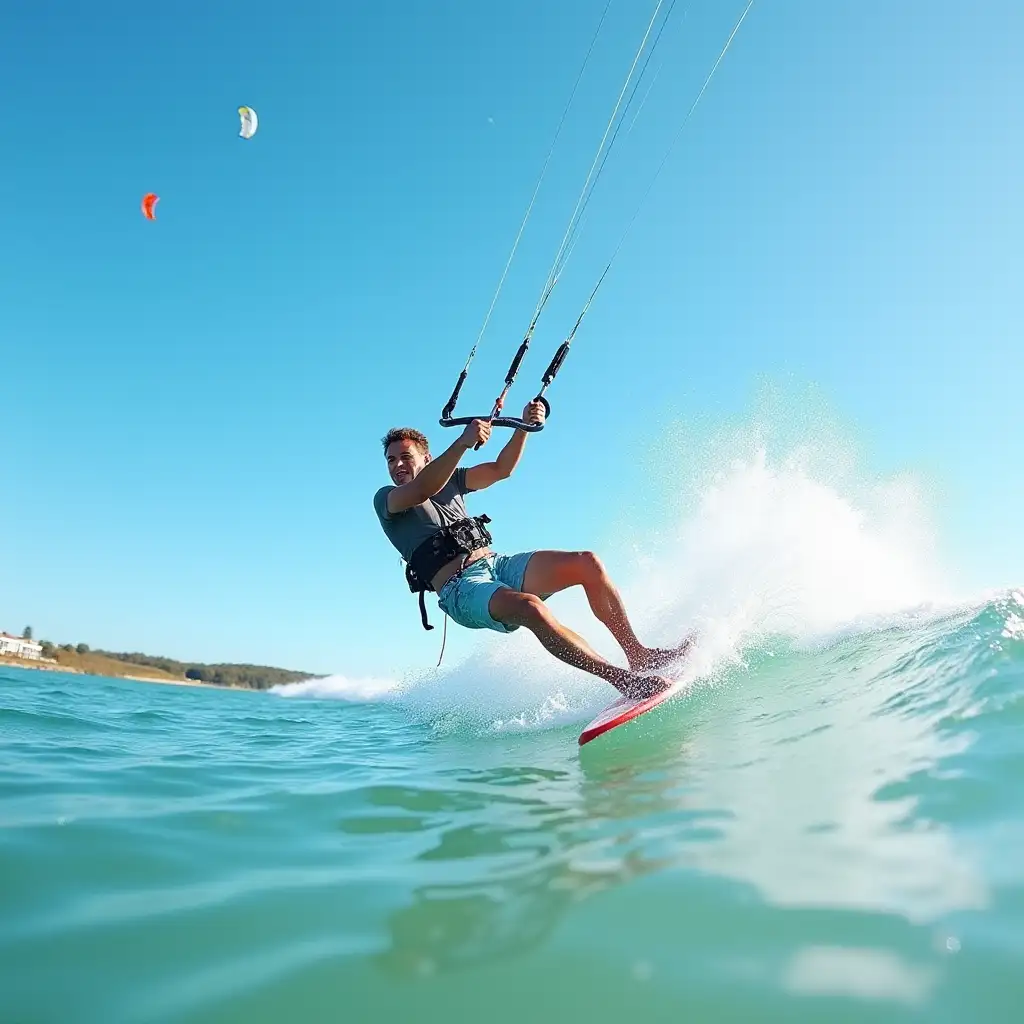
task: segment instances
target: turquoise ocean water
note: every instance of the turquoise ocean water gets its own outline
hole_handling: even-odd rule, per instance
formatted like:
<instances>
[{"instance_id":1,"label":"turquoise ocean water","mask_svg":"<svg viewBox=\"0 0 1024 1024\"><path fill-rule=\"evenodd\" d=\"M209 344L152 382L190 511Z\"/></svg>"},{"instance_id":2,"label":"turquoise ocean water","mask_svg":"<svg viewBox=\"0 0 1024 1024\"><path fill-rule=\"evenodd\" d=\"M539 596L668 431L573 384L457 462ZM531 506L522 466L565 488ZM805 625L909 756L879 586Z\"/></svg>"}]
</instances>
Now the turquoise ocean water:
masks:
<instances>
[{"instance_id":1,"label":"turquoise ocean water","mask_svg":"<svg viewBox=\"0 0 1024 1024\"><path fill-rule=\"evenodd\" d=\"M614 694L609 686L552 662L528 634L456 636L441 670L365 679L330 677L260 693L119 681L0 667L0 1024L204 1024L306 1022L797 1022L1007 1022L1024 1020L1024 591L1001 590L966 601L945 588L913 488L898 480L857 486L830 442L815 473L803 447L780 461L710 451L703 480L655 538L624 524L629 551L606 550L642 637L663 644L694 626L701 639L681 671L688 693L580 750L578 731ZM558 614L598 645L604 643L581 597L553 598ZM411 632L419 629L415 605L396 576L396 609Z\"/></svg>"},{"instance_id":2,"label":"turquoise ocean water","mask_svg":"<svg viewBox=\"0 0 1024 1024\"><path fill-rule=\"evenodd\" d=\"M339 700L326 685L292 694L229 692L0 668L0 1019L6 1024L47 1022L514 1021L1020 1021L1024 983L1024 596L1010 593L977 606L890 620L807 644L763 640L674 703L580 752L575 736L602 696L514 723L455 715L391 692Z\"/></svg>"}]
</instances>

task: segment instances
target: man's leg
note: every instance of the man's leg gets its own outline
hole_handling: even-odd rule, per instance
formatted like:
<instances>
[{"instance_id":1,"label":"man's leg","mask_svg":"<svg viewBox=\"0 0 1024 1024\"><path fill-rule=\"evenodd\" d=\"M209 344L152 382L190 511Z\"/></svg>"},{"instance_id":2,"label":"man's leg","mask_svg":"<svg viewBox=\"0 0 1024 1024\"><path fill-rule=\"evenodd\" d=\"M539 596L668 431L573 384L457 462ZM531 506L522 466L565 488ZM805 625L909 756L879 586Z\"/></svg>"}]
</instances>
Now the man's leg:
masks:
<instances>
[{"instance_id":1,"label":"man's leg","mask_svg":"<svg viewBox=\"0 0 1024 1024\"><path fill-rule=\"evenodd\" d=\"M575 585L583 586L593 613L609 630L625 654L632 671L646 671L662 667L683 654L690 643L689 639L678 649L647 648L638 639L632 627L620 595L599 557L591 551L569 552L545 550L534 552L527 566L522 588L525 593L546 597Z\"/></svg>"},{"instance_id":2,"label":"man's leg","mask_svg":"<svg viewBox=\"0 0 1024 1024\"><path fill-rule=\"evenodd\" d=\"M640 676L612 665L592 650L586 642L569 628L560 623L536 595L501 587L493 592L488 605L489 615L498 622L509 625L522 626L530 630L550 653L562 661L608 681L625 695L634 698L642 698L659 692L670 684L659 676Z\"/></svg>"}]
</instances>

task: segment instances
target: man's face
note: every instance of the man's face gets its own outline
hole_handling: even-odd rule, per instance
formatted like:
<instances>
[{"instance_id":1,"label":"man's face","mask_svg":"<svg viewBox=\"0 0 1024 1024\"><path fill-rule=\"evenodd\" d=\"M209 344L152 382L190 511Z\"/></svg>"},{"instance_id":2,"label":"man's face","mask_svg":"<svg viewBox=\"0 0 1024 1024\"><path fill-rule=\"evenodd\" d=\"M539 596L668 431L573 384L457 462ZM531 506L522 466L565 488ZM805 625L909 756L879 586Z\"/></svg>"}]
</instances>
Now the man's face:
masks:
<instances>
[{"instance_id":1,"label":"man's face","mask_svg":"<svg viewBox=\"0 0 1024 1024\"><path fill-rule=\"evenodd\" d=\"M399 440L391 443L385 452L389 473L392 480L396 485L401 485L412 481L430 460L430 454L424 451L415 441L407 440Z\"/></svg>"}]
</instances>

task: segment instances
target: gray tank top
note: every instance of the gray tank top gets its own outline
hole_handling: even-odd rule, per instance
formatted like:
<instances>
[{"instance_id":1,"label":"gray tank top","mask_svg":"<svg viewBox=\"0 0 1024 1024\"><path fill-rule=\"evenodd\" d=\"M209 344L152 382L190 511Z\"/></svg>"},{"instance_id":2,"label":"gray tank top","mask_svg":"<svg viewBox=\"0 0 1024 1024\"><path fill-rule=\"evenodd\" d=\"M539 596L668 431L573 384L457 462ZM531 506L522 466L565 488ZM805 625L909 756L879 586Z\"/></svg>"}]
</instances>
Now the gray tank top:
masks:
<instances>
[{"instance_id":1,"label":"gray tank top","mask_svg":"<svg viewBox=\"0 0 1024 1024\"><path fill-rule=\"evenodd\" d=\"M418 547L442 528L468 516L463 495L469 492L466 485L467 468L459 467L444 488L431 498L419 505L395 514L390 513L387 508L387 496L394 488L392 484L379 489L374 496L374 507L381 525L388 539L407 562Z\"/></svg>"}]
</instances>

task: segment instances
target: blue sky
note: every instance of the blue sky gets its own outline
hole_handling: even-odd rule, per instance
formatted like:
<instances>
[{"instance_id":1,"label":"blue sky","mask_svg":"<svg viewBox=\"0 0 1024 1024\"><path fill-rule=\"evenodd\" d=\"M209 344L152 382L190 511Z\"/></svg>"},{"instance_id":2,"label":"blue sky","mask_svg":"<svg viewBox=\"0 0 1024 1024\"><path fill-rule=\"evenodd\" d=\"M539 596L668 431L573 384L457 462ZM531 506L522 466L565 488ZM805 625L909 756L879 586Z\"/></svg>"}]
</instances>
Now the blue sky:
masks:
<instances>
[{"instance_id":1,"label":"blue sky","mask_svg":"<svg viewBox=\"0 0 1024 1024\"><path fill-rule=\"evenodd\" d=\"M369 504L384 472L377 438L395 422L424 425L438 449L449 441L435 420L481 321L603 3L298 3L183 3L161 8L124 4L9 4L1 43L0 332L6 374L0 417L6 452L0 526L5 542L0 629L33 624L37 636L205 660L253 661L361 674L427 661L434 652ZM676 421L743 421L763 381L815 387L852 431L875 473L913 470L931 483L944 552L972 587L1022 581L1020 419L1024 329L1024 147L1020 130L1024 11L1018 3L758 0L650 197L550 394L556 411L512 482L485 502L508 548L598 545L615 519L615 492L632 493L653 461L671 474L675 454L659 451L659 431ZM520 405L574 318L744 2L680 0L651 67L666 59L639 118L608 163L580 243L546 313L514 399ZM525 326L624 73L654 6L615 0L463 399L463 410L485 409ZM237 138L237 105L256 107L261 131L250 143ZM138 202L148 190L161 195L155 224L141 218Z\"/></svg>"}]
</instances>

